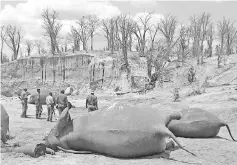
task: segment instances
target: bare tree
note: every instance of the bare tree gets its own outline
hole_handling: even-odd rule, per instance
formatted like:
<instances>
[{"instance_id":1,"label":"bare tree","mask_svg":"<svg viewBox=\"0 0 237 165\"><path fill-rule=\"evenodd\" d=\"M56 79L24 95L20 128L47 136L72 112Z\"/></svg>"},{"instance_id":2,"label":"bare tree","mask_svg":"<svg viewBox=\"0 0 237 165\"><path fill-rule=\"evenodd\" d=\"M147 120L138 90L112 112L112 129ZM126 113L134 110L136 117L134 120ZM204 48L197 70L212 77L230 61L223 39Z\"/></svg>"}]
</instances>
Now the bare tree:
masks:
<instances>
[{"instance_id":1,"label":"bare tree","mask_svg":"<svg viewBox=\"0 0 237 165\"><path fill-rule=\"evenodd\" d=\"M216 45L216 49L215 47L216 51L217 59L217 64L218 68L220 68L221 58L222 57L220 51L220 45Z\"/></svg>"},{"instance_id":2,"label":"bare tree","mask_svg":"<svg viewBox=\"0 0 237 165\"><path fill-rule=\"evenodd\" d=\"M213 35L214 37L214 27L212 23L211 23L208 28L207 34L206 38L208 46L208 51L207 49L208 53L208 57L212 57L212 51L213 47L212 46L214 38Z\"/></svg>"},{"instance_id":3,"label":"bare tree","mask_svg":"<svg viewBox=\"0 0 237 165\"><path fill-rule=\"evenodd\" d=\"M104 32L105 36L107 40L107 50L109 50L113 53L115 50L119 50L120 48L120 44L117 38L118 32L118 25L119 17L112 17L112 18L104 20L102 20L102 29Z\"/></svg>"},{"instance_id":4,"label":"bare tree","mask_svg":"<svg viewBox=\"0 0 237 165\"><path fill-rule=\"evenodd\" d=\"M38 39L39 40L35 40L35 43L34 43L37 48L37 50L38 54L44 53L42 52L44 48L43 49L44 45L43 41Z\"/></svg>"},{"instance_id":5,"label":"bare tree","mask_svg":"<svg viewBox=\"0 0 237 165\"><path fill-rule=\"evenodd\" d=\"M57 43L57 38L59 34L60 28L61 30L62 24L58 21L57 20L58 14L57 12L53 10L51 14L48 9L44 9L42 13L43 23L43 27L45 30L47 35L49 36L50 40L51 48L51 52L53 55L53 82L55 82L56 74L54 58L55 51L59 52L58 41ZM43 62L42 63L43 65Z\"/></svg>"},{"instance_id":6,"label":"bare tree","mask_svg":"<svg viewBox=\"0 0 237 165\"><path fill-rule=\"evenodd\" d=\"M76 23L78 24L78 28L77 32L80 36L81 41L82 41L83 46L83 50L87 50L87 44L88 40L91 35L90 34L89 22L88 20L84 15L83 17L79 19Z\"/></svg>"},{"instance_id":7,"label":"bare tree","mask_svg":"<svg viewBox=\"0 0 237 165\"><path fill-rule=\"evenodd\" d=\"M189 54L188 44L189 34L189 28L182 25L181 24L181 28L179 32L180 37L179 44L181 57L180 56L178 58L178 62L180 59L181 58L182 64L183 65L184 65L184 61L186 56L188 55L186 54Z\"/></svg>"},{"instance_id":8,"label":"bare tree","mask_svg":"<svg viewBox=\"0 0 237 165\"><path fill-rule=\"evenodd\" d=\"M220 46L219 50L220 49L219 51L221 55L224 53L223 48L224 48L224 44L226 37L225 38L227 30L227 25L229 21L224 18L220 21L218 21L217 26L217 34L220 41Z\"/></svg>"},{"instance_id":9,"label":"bare tree","mask_svg":"<svg viewBox=\"0 0 237 165\"><path fill-rule=\"evenodd\" d=\"M226 32L226 53L228 56L232 53L231 49L232 50L234 42L236 42L237 40L237 30L234 24L236 22L232 21L229 20L227 23Z\"/></svg>"},{"instance_id":10,"label":"bare tree","mask_svg":"<svg viewBox=\"0 0 237 165\"><path fill-rule=\"evenodd\" d=\"M34 44L32 40L26 40L26 46L27 52L27 56L30 56L32 51L34 47Z\"/></svg>"},{"instance_id":11,"label":"bare tree","mask_svg":"<svg viewBox=\"0 0 237 165\"><path fill-rule=\"evenodd\" d=\"M73 47L72 45L73 49L73 54L75 50L76 51L79 51L80 49L80 35L78 31L77 31L75 27L72 26L71 28L71 32L69 34L69 40L71 40L72 38L73 42Z\"/></svg>"},{"instance_id":12,"label":"bare tree","mask_svg":"<svg viewBox=\"0 0 237 165\"><path fill-rule=\"evenodd\" d=\"M201 20L194 15L195 16L190 17L191 26L190 24L191 31L191 35L193 42L192 50L193 50L192 52L193 56L197 58L197 64L201 63L200 62L199 54L200 50L200 46L199 45L201 37Z\"/></svg>"},{"instance_id":13,"label":"bare tree","mask_svg":"<svg viewBox=\"0 0 237 165\"><path fill-rule=\"evenodd\" d=\"M8 25L6 29L7 35L6 39L5 37L5 42L8 46L13 52L12 60L16 60L18 58L19 48L20 50L21 34L20 29L16 29L18 28L15 26Z\"/></svg>"},{"instance_id":14,"label":"bare tree","mask_svg":"<svg viewBox=\"0 0 237 165\"><path fill-rule=\"evenodd\" d=\"M124 65L127 71L127 78L129 83L131 84L131 72L128 61L128 54L127 56L128 50L128 45L129 37L130 33L132 33L134 29L134 25L129 15L121 15L120 18L117 23L118 29L118 33L117 38L119 41L122 47L122 52L124 59Z\"/></svg>"},{"instance_id":15,"label":"bare tree","mask_svg":"<svg viewBox=\"0 0 237 165\"><path fill-rule=\"evenodd\" d=\"M91 50L93 50L93 38L95 34L95 32L99 25L99 20L96 15L90 15L88 16L89 26L90 31L91 45Z\"/></svg>"},{"instance_id":16,"label":"bare tree","mask_svg":"<svg viewBox=\"0 0 237 165\"><path fill-rule=\"evenodd\" d=\"M42 14L43 22L43 28L45 29L46 33L49 37L51 42L51 51L54 56L55 51L59 52L58 43L57 39L60 29L61 31L62 24L58 21L57 20L58 14L54 9L51 14L48 9L45 9Z\"/></svg>"},{"instance_id":17,"label":"bare tree","mask_svg":"<svg viewBox=\"0 0 237 165\"><path fill-rule=\"evenodd\" d=\"M6 35L7 35L6 31L5 26L1 26L1 61L3 64L3 50L4 42L6 39Z\"/></svg>"},{"instance_id":18,"label":"bare tree","mask_svg":"<svg viewBox=\"0 0 237 165\"><path fill-rule=\"evenodd\" d=\"M110 24L110 20L111 20L112 24L111 22L112 26L111 24L111 28L115 27L114 26L112 23L114 22L112 22L112 18L109 20L108 19L106 20L102 20L102 30L104 31L105 35L104 36L106 37L107 41L107 50L109 50L110 48L110 43L111 39L110 32L110 26L109 28ZM114 50L112 45L112 50L111 50L113 53Z\"/></svg>"},{"instance_id":19,"label":"bare tree","mask_svg":"<svg viewBox=\"0 0 237 165\"><path fill-rule=\"evenodd\" d=\"M135 23L135 26L134 31L133 31L136 36L138 41L138 45L139 49L142 54L142 56L144 56L146 41L147 43L147 37L146 35L148 31L149 30L151 25L149 25L149 21L152 17L152 14L154 13L148 13L144 18L140 16L139 18L138 16L138 22Z\"/></svg>"},{"instance_id":20,"label":"bare tree","mask_svg":"<svg viewBox=\"0 0 237 165\"><path fill-rule=\"evenodd\" d=\"M166 40L167 48L167 54L169 57L171 50L172 44L174 41L174 35L177 24L177 20L176 17L170 15L166 16L164 19L163 18L159 24L158 28L161 33L162 33Z\"/></svg>"},{"instance_id":21,"label":"bare tree","mask_svg":"<svg viewBox=\"0 0 237 165\"><path fill-rule=\"evenodd\" d=\"M153 60L154 56L153 58L153 54L155 47L154 49L155 39L158 32L158 25L156 26L154 25L150 27L148 31L149 31L150 41L150 45L149 52L146 56L147 62L147 71L149 78L151 78L152 64Z\"/></svg>"},{"instance_id":22,"label":"bare tree","mask_svg":"<svg viewBox=\"0 0 237 165\"><path fill-rule=\"evenodd\" d=\"M201 34L200 49L201 57L200 61L202 65L203 63L203 55L204 57L203 53L204 55L203 49L204 51L204 44L203 46L204 41L206 38L207 33L208 31L208 27L211 22L211 15L209 13L205 13L205 11L201 16L200 20L201 26Z\"/></svg>"}]
</instances>

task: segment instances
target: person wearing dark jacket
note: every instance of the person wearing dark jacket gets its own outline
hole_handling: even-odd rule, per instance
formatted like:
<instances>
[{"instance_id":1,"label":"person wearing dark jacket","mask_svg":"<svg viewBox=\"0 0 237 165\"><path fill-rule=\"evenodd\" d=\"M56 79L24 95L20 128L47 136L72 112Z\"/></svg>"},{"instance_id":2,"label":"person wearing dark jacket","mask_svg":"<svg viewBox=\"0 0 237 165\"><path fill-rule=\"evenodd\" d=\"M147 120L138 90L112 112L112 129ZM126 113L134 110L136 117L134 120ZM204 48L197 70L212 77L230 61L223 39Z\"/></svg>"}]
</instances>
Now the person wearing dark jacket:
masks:
<instances>
[{"instance_id":1,"label":"person wearing dark jacket","mask_svg":"<svg viewBox=\"0 0 237 165\"><path fill-rule=\"evenodd\" d=\"M26 113L27 113L28 106L27 105L27 89L26 88L24 89L23 90L19 98L21 99L22 107L22 111L21 118L26 118L27 117Z\"/></svg>"},{"instance_id":2,"label":"person wearing dark jacket","mask_svg":"<svg viewBox=\"0 0 237 165\"><path fill-rule=\"evenodd\" d=\"M62 112L66 107L67 107L68 103L67 95L64 94L64 90L61 90L61 91L56 100L56 104L58 104L56 106L58 110L59 114L60 116Z\"/></svg>"},{"instance_id":3,"label":"person wearing dark jacket","mask_svg":"<svg viewBox=\"0 0 237 165\"><path fill-rule=\"evenodd\" d=\"M40 101L40 89L37 89L37 95L35 99L36 111L36 119L39 119L41 116L41 114L43 110L42 105Z\"/></svg>"},{"instance_id":4,"label":"person wearing dark jacket","mask_svg":"<svg viewBox=\"0 0 237 165\"><path fill-rule=\"evenodd\" d=\"M89 112L93 111L98 110L98 103L97 98L94 94L94 91L92 90L90 95L87 97L86 102L86 108L88 108L88 112Z\"/></svg>"}]
</instances>

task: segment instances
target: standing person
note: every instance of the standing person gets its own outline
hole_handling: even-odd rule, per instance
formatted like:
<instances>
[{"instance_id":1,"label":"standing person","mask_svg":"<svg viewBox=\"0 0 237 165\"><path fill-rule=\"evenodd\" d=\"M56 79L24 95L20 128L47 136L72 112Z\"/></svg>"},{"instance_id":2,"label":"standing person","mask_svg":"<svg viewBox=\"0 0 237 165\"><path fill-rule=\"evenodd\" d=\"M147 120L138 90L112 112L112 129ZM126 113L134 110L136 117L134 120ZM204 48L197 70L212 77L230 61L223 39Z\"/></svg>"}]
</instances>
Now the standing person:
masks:
<instances>
[{"instance_id":1,"label":"standing person","mask_svg":"<svg viewBox=\"0 0 237 165\"><path fill-rule=\"evenodd\" d=\"M35 100L36 110L36 119L39 119L41 116L42 111L42 109L43 111L42 106L40 102L40 89L37 89L37 95Z\"/></svg>"},{"instance_id":2,"label":"standing person","mask_svg":"<svg viewBox=\"0 0 237 165\"><path fill-rule=\"evenodd\" d=\"M21 118L25 118L28 116L26 115L28 107L27 102L27 90L25 87L22 92L20 97L22 105L22 111Z\"/></svg>"},{"instance_id":3,"label":"standing person","mask_svg":"<svg viewBox=\"0 0 237 165\"><path fill-rule=\"evenodd\" d=\"M72 85L68 85L68 86L65 91L65 95L70 96L72 94L73 90L74 89L70 86Z\"/></svg>"},{"instance_id":4,"label":"standing person","mask_svg":"<svg viewBox=\"0 0 237 165\"><path fill-rule=\"evenodd\" d=\"M90 95L87 97L86 102L86 108L88 108L88 112L89 112L93 111L98 110L98 105L97 98L94 94L94 90L92 90Z\"/></svg>"},{"instance_id":5,"label":"standing person","mask_svg":"<svg viewBox=\"0 0 237 165\"><path fill-rule=\"evenodd\" d=\"M196 72L193 66L191 66L188 73L188 81L191 83L195 81L195 74Z\"/></svg>"},{"instance_id":6,"label":"standing person","mask_svg":"<svg viewBox=\"0 0 237 165\"><path fill-rule=\"evenodd\" d=\"M62 111L66 108L68 104L68 100L66 95L64 94L64 90L61 90L61 91L56 100L56 102L57 106L56 106L59 112L59 117L61 115Z\"/></svg>"},{"instance_id":7,"label":"standing person","mask_svg":"<svg viewBox=\"0 0 237 165\"><path fill-rule=\"evenodd\" d=\"M54 104L54 98L52 96L52 92L49 92L49 94L46 98L47 109L48 111L48 116L47 121L48 121L52 122L52 118L54 107L55 102Z\"/></svg>"}]
</instances>

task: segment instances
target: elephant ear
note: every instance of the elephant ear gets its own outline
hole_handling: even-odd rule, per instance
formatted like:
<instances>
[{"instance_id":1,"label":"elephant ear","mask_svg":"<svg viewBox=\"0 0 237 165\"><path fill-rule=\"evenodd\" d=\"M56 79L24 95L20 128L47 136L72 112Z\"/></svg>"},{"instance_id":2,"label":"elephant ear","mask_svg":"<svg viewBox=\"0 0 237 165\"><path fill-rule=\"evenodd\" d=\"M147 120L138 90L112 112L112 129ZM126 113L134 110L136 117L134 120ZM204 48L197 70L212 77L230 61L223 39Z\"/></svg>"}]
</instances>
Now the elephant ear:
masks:
<instances>
[{"instance_id":1,"label":"elephant ear","mask_svg":"<svg viewBox=\"0 0 237 165\"><path fill-rule=\"evenodd\" d=\"M71 123L71 118L69 112L69 111L72 106L70 102L69 101L68 106L66 109L64 109L59 118L55 127L55 136L57 137L59 136L61 131L68 125Z\"/></svg>"}]
</instances>

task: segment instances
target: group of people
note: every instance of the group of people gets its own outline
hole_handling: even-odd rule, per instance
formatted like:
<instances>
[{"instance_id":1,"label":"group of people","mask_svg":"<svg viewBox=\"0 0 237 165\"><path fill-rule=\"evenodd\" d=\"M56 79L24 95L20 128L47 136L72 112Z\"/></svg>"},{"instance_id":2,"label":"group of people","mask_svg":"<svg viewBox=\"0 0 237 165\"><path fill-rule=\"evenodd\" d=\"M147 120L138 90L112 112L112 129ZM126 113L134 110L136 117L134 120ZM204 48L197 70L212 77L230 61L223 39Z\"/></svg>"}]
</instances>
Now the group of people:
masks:
<instances>
[{"instance_id":1,"label":"group of people","mask_svg":"<svg viewBox=\"0 0 237 165\"><path fill-rule=\"evenodd\" d=\"M61 90L59 94L56 98L54 98L52 92L49 92L49 94L46 98L46 102L48 114L47 121L48 121L52 122L53 114L55 114L55 106L58 110L59 116L66 107L68 107L68 100L67 95L66 95L64 90ZM93 111L98 110L98 103L97 98L94 94L94 90L92 90L90 95L86 98L86 108L88 108L88 112L92 112ZM21 93L20 98L22 105L22 111L21 118L26 118L27 116L28 102L28 98L29 92L28 94L26 87ZM34 102L36 107L36 119L40 119L43 110L42 105L42 101L40 96L41 94L40 89L37 89L37 94L34 98Z\"/></svg>"}]
</instances>

